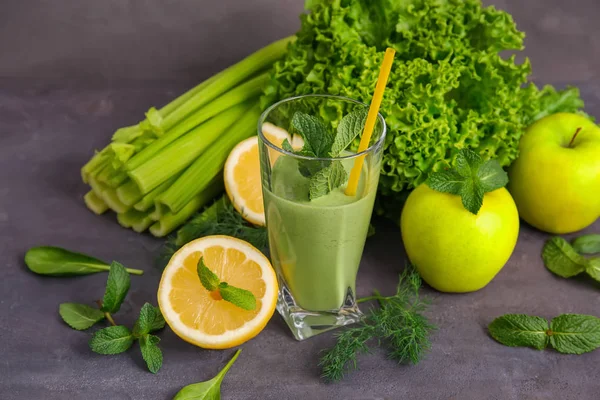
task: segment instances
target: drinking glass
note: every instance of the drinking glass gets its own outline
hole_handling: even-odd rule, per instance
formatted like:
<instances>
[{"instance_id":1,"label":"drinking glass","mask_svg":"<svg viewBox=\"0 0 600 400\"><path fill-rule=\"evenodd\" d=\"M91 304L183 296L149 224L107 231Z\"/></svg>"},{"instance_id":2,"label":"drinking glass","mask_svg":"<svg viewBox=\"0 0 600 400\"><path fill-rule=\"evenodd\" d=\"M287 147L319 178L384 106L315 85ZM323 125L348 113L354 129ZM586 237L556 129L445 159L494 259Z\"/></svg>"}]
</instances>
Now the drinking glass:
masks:
<instances>
[{"instance_id":1,"label":"drinking glass","mask_svg":"<svg viewBox=\"0 0 600 400\"><path fill-rule=\"evenodd\" d=\"M271 261L278 275L279 289L277 309L288 325L296 339L301 340L337 327L357 322L363 317L356 303L356 278L369 226L378 184L386 126L382 116L378 114L370 145L364 152L356 153L362 132L362 122L359 136L336 157L313 157L296 153L304 146L291 121L297 112L319 118L333 136L341 119L347 114L359 111L356 115L366 116L369 106L348 98L324 95L306 95L283 100L273 105L262 114L258 126L261 176ZM363 159L356 196L345 195L347 179L343 185L317 197L309 194L320 185L327 192L332 184L326 174L320 178L315 176L328 168L343 168L347 177L359 158ZM287 137L295 152L282 149L282 140Z\"/></svg>"}]
</instances>

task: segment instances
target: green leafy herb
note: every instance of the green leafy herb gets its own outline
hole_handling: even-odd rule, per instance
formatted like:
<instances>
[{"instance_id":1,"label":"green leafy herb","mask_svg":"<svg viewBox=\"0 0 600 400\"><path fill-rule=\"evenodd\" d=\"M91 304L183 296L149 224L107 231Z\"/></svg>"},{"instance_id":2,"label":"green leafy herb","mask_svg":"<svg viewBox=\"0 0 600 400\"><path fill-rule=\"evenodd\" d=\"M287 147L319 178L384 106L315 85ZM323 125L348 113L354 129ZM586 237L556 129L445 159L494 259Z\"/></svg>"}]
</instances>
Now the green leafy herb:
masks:
<instances>
[{"instance_id":1,"label":"green leafy herb","mask_svg":"<svg viewBox=\"0 0 600 400\"><path fill-rule=\"evenodd\" d=\"M587 269L589 265L587 260L582 256L576 252L566 240L560 237L553 237L546 242L542 252L542 256L545 266L552 272L564 278L568 278L579 274Z\"/></svg>"},{"instance_id":2,"label":"green leafy herb","mask_svg":"<svg viewBox=\"0 0 600 400\"><path fill-rule=\"evenodd\" d=\"M348 114L341 119L338 125L336 135L330 151L330 157L338 157L345 149L349 147L362 131L366 123L367 113L366 109L360 110Z\"/></svg>"},{"instance_id":3,"label":"green leafy herb","mask_svg":"<svg viewBox=\"0 0 600 400\"><path fill-rule=\"evenodd\" d=\"M572 245L575 251L581 254L591 254L600 253L600 234L589 234L580 236L573 240Z\"/></svg>"},{"instance_id":4,"label":"green leafy herb","mask_svg":"<svg viewBox=\"0 0 600 400\"><path fill-rule=\"evenodd\" d=\"M148 369L153 373L157 373L162 366L163 358L162 352L158 346L157 346L160 340L157 336L146 334L139 338L140 347L142 356L147 365Z\"/></svg>"},{"instance_id":5,"label":"green leafy herb","mask_svg":"<svg viewBox=\"0 0 600 400\"><path fill-rule=\"evenodd\" d=\"M473 214L477 214L483 204L484 194L496 190L505 186L508 182L508 176L497 161L491 160L484 162L479 154L467 149L463 149L457 155L454 169L432 173L427 181L427 185L434 190L460 196L464 207Z\"/></svg>"},{"instance_id":6,"label":"green leafy herb","mask_svg":"<svg viewBox=\"0 0 600 400\"><path fill-rule=\"evenodd\" d=\"M256 309L256 299L252 292L229 285L225 282L221 282L218 286L219 292L223 299L243 309L248 310L252 310Z\"/></svg>"},{"instance_id":7,"label":"green leafy herb","mask_svg":"<svg viewBox=\"0 0 600 400\"><path fill-rule=\"evenodd\" d=\"M548 321L544 318L519 314L508 314L494 320L488 327L489 332L494 339L505 345L513 347L530 347L541 350L547 346L548 338L547 332L549 328Z\"/></svg>"},{"instance_id":8,"label":"green leafy herb","mask_svg":"<svg viewBox=\"0 0 600 400\"><path fill-rule=\"evenodd\" d=\"M221 400L220 386L225 376L241 352L241 349L238 349L232 358L218 374L212 379L207 381L188 385L181 389L172 400Z\"/></svg>"},{"instance_id":9,"label":"green leafy herb","mask_svg":"<svg viewBox=\"0 0 600 400\"><path fill-rule=\"evenodd\" d=\"M25 262L29 269L34 272L41 275L64 276L83 275L96 273L110 270L110 266L105 262L83 254L69 251L58 247L43 246L32 248L28 250L25 256ZM126 269L129 273L137 275L142 275L144 271L136 269Z\"/></svg>"},{"instance_id":10,"label":"green leafy herb","mask_svg":"<svg viewBox=\"0 0 600 400\"><path fill-rule=\"evenodd\" d=\"M154 306L149 303L145 303L141 309L140 314L134 326L133 333L136 337L140 337L149 333L162 329L165 325L165 321L163 316L159 308Z\"/></svg>"},{"instance_id":11,"label":"green leafy herb","mask_svg":"<svg viewBox=\"0 0 600 400\"><path fill-rule=\"evenodd\" d=\"M110 313L115 313L119 311L120 307L126 296L130 287L130 279L129 274L123 266L123 265L115 261L114 260L110 267L105 293L102 302L102 311Z\"/></svg>"},{"instance_id":12,"label":"green leafy herb","mask_svg":"<svg viewBox=\"0 0 600 400\"><path fill-rule=\"evenodd\" d=\"M600 319L594 316L574 314L565 314L555 317L548 327L548 322L545 318L516 314L507 314L494 320L488 327L491 336L497 341L507 346L520 347L530 347L540 350L545 349L549 343L558 352L568 354L580 354L592 351L600 347Z\"/></svg>"},{"instance_id":13,"label":"green leafy herb","mask_svg":"<svg viewBox=\"0 0 600 400\"><path fill-rule=\"evenodd\" d=\"M344 184L348 180L348 175L340 161L334 161L327 167L322 169L318 172L310 179L309 192L310 199L312 200L325 195Z\"/></svg>"},{"instance_id":14,"label":"green leafy herb","mask_svg":"<svg viewBox=\"0 0 600 400\"><path fill-rule=\"evenodd\" d=\"M407 267L400 277L395 296L383 297L377 292L372 296L358 300L358 302L377 300L380 307L371 310L370 314L362 321L354 327L348 328L337 334L337 341L333 348L326 350L320 360L319 364L322 368L322 377L328 381L336 381L342 379L350 368L357 368L357 355L369 352L371 343L375 343L386 348L389 356L400 363L418 363L424 356L431 346L429 338L431 333L435 328L423 314L426 309L428 303L419 297L419 291L421 284L421 279L417 272L411 267Z\"/></svg>"},{"instance_id":15,"label":"green leafy herb","mask_svg":"<svg viewBox=\"0 0 600 400\"><path fill-rule=\"evenodd\" d=\"M98 309L83 304L73 303L62 303L59 307L59 313L65 323L74 329L79 330L84 330L89 328L105 318L104 312Z\"/></svg>"},{"instance_id":16,"label":"green leafy herb","mask_svg":"<svg viewBox=\"0 0 600 400\"><path fill-rule=\"evenodd\" d=\"M296 112L292 117L291 123L292 127L292 133L298 133L304 140L303 152L310 154L314 157L328 157L335 138L329 131L321 119L301 112Z\"/></svg>"},{"instance_id":17,"label":"green leafy herb","mask_svg":"<svg viewBox=\"0 0 600 400\"><path fill-rule=\"evenodd\" d=\"M589 264L587 270L586 268L586 273L595 280L599 282L600 282L600 257L595 257L597 258L592 258L588 260Z\"/></svg>"},{"instance_id":18,"label":"green leafy herb","mask_svg":"<svg viewBox=\"0 0 600 400\"><path fill-rule=\"evenodd\" d=\"M254 310L256 307L256 300L254 295L250 291L229 285L225 282L221 282L216 274L209 269L205 264L202 257L198 260L197 270L200 281L205 289L212 292L218 290L219 293L223 300L227 301L245 310Z\"/></svg>"},{"instance_id":19,"label":"green leafy herb","mask_svg":"<svg viewBox=\"0 0 600 400\"><path fill-rule=\"evenodd\" d=\"M89 343L91 349L95 352L100 354L109 355L122 353L130 348L134 342L135 339L130 330L124 326L110 326L94 333Z\"/></svg>"},{"instance_id":20,"label":"green leafy herb","mask_svg":"<svg viewBox=\"0 0 600 400\"><path fill-rule=\"evenodd\" d=\"M202 284L207 290L212 291L216 290L219 286L220 281L217 275L208 268L204 263L203 257L200 257L197 268L197 272L199 277Z\"/></svg>"},{"instance_id":21,"label":"green leafy herb","mask_svg":"<svg viewBox=\"0 0 600 400\"><path fill-rule=\"evenodd\" d=\"M228 196L224 196L209 207L194 217L178 231L176 235L170 238L164 248L161 257L164 265L177 250L187 243L195 239L206 236L215 235L226 235L235 237L247 241L265 253L268 246L268 239L266 227L257 227L249 225L233 207L227 197Z\"/></svg>"}]
</instances>

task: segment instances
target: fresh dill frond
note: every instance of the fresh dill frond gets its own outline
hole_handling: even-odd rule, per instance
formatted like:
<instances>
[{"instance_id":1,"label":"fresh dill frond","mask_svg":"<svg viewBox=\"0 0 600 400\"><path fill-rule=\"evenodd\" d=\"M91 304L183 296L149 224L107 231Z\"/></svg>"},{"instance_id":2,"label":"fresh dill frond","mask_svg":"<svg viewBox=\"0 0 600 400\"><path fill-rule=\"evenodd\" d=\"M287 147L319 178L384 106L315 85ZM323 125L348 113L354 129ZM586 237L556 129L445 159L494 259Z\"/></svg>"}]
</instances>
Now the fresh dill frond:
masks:
<instances>
[{"instance_id":1,"label":"fresh dill frond","mask_svg":"<svg viewBox=\"0 0 600 400\"><path fill-rule=\"evenodd\" d=\"M337 335L337 343L330 349L326 350L320 360L319 364L322 368L322 377L327 381L336 381L342 379L347 372L357 368L357 355L369 352L369 344L376 344L387 349L389 357L401 363L418 363L431 348L430 335L435 328L422 313L427 309L428 301L419 297L419 290L421 286L421 278L410 264L400 276L395 296L382 297L376 290L374 296L358 300L378 300L379 307L373 309L358 326L348 328Z\"/></svg>"},{"instance_id":2,"label":"fresh dill frond","mask_svg":"<svg viewBox=\"0 0 600 400\"><path fill-rule=\"evenodd\" d=\"M223 196L222 198L217 200L203 211L192 218L172 236L167 241L160 257L163 265L165 265L174 253L185 244L197 238L213 235L225 235L232 236L247 241L261 251L266 253L268 246L268 242L267 231L265 227L254 226L245 221L241 215L236 211L227 197Z\"/></svg>"}]
</instances>

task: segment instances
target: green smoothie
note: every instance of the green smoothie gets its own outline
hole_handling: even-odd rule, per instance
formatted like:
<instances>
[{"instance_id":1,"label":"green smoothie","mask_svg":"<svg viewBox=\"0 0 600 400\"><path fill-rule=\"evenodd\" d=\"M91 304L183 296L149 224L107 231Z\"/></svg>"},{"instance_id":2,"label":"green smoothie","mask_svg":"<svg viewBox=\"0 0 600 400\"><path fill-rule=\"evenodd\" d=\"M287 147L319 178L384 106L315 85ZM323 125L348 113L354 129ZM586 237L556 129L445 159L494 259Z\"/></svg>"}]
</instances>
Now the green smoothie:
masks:
<instances>
[{"instance_id":1,"label":"green smoothie","mask_svg":"<svg viewBox=\"0 0 600 400\"><path fill-rule=\"evenodd\" d=\"M367 182L366 163L363 169L356 196L351 197L344 194L345 185L317 199L309 201L309 179L300 173L297 159L284 156L278 158L272 170L271 191L264 189L265 212L266 216L272 262L280 278L284 280L299 307L311 311L330 311L337 310L344 304L348 294L355 296L355 281L367 234L376 192L376 182ZM354 164L354 159L343 161L344 167L348 173Z\"/></svg>"}]
</instances>

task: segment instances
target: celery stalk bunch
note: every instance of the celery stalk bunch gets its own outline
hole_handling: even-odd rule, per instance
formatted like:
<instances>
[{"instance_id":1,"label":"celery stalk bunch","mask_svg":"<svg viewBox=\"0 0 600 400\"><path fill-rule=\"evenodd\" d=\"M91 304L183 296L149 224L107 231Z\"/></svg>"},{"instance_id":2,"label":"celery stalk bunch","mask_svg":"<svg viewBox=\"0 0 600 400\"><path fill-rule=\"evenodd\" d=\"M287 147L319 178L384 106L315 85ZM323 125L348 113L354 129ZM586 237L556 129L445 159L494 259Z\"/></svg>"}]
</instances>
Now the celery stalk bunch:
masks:
<instances>
[{"instance_id":1,"label":"celery stalk bunch","mask_svg":"<svg viewBox=\"0 0 600 400\"><path fill-rule=\"evenodd\" d=\"M159 109L152 107L145 113L145 118L135 125L120 128L113 134L111 142L103 149L99 151L82 167L81 174L83 181L90 186L90 190L84 197L85 205L97 215L110 210L116 212L118 223L139 233L147 230L157 237L165 236L181 225L199 209L223 191L222 170L228 154L237 143L254 134L260 113L259 98L268 79L268 72L275 62L283 57L289 44L295 37L288 37L268 45L235 64L203 82Z\"/></svg>"}]
</instances>

